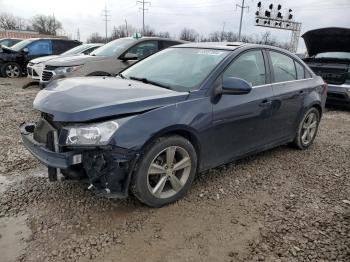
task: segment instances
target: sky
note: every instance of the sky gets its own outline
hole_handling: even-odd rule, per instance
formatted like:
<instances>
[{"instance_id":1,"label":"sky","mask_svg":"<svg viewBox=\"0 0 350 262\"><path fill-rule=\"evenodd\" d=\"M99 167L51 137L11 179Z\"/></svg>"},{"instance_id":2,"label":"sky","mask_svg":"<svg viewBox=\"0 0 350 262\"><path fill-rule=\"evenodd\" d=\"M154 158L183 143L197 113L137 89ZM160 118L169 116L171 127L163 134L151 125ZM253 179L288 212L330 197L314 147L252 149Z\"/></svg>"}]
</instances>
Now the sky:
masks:
<instances>
[{"instance_id":1,"label":"sky","mask_svg":"<svg viewBox=\"0 0 350 262\"><path fill-rule=\"evenodd\" d=\"M138 28L142 28L142 13L139 9L140 5L136 4L136 0L108 0L104 1L78 0L0 0L0 12L7 12L28 19L37 14L54 14L57 19L62 22L64 31L74 37L79 27L81 40L85 41L88 36L95 31L104 36L105 28L102 11L106 5L110 15L108 25L109 33L114 26L124 24L126 19L128 24ZM225 31L239 32L240 9L236 8L236 4L242 4L242 0L146 0L152 4L147 4L147 10L145 14L145 23L158 31L169 31L171 36L176 38L184 27L192 28L202 35L207 35L213 31L221 31L224 26ZM312 29L335 26L350 28L350 0L262 0L263 5L267 7L272 2L275 6L281 4L283 9L292 9L295 20L302 23L302 33ZM245 0L245 5L250 7L244 10L242 34L251 35L259 35L269 30L274 38L282 42L290 42L291 32L254 26L255 21L254 17L258 0ZM299 43L299 52L303 52L305 48L302 38Z\"/></svg>"}]
</instances>

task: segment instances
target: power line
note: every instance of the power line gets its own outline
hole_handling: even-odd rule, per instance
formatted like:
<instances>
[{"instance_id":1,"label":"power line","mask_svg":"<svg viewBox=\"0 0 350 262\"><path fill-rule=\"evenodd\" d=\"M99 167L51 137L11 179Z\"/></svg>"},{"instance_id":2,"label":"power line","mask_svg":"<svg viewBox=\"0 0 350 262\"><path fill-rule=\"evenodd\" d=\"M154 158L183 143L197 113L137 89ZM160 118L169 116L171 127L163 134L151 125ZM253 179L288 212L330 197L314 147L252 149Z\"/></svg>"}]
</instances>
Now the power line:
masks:
<instances>
[{"instance_id":1,"label":"power line","mask_svg":"<svg viewBox=\"0 0 350 262\"><path fill-rule=\"evenodd\" d=\"M143 14L143 30L142 35L144 35L145 31L145 11L149 10L145 8L145 5L150 5L151 3L152 2L148 2L144 0L141 1L137 1L137 3L142 4L142 5L143 6L138 9L142 10Z\"/></svg>"},{"instance_id":2,"label":"power line","mask_svg":"<svg viewBox=\"0 0 350 262\"><path fill-rule=\"evenodd\" d=\"M107 9L107 4L104 9L102 11L102 16L104 17L105 25L105 41L107 44L108 39L107 41L108 34L107 27L109 21L110 21L109 19L111 15L110 14L110 10Z\"/></svg>"}]
</instances>

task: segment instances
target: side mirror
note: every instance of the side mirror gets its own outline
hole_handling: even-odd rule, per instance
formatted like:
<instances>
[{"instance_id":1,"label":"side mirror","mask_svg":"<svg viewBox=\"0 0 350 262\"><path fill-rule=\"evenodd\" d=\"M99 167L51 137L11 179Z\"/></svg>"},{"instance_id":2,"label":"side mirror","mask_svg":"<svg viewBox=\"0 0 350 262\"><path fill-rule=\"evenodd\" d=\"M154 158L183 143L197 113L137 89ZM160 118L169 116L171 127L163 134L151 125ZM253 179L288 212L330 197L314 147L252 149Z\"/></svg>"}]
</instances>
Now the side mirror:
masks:
<instances>
[{"instance_id":1,"label":"side mirror","mask_svg":"<svg viewBox=\"0 0 350 262\"><path fill-rule=\"evenodd\" d=\"M252 89L252 85L246 81L242 79L233 77L230 77L223 80L222 89L222 94L233 95L239 95L246 94L250 93Z\"/></svg>"},{"instance_id":2,"label":"side mirror","mask_svg":"<svg viewBox=\"0 0 350 262\"><path fill-rule=\"evenodd\" d=\"M138 55L133 53L126 53L121 59L125 61L132 60L136 60L138 59Z\"/></svg>"},{"instance_id":3,"label":"side mirror","mask_svg":"<svg viewBox=\"0 0 350 262\"><path fill-rule=\"evenodd\" d=\"M24 48L23 47L22 52L28 54L29 53L29 49L28 48Z\"/></svg>"}]
</instances>

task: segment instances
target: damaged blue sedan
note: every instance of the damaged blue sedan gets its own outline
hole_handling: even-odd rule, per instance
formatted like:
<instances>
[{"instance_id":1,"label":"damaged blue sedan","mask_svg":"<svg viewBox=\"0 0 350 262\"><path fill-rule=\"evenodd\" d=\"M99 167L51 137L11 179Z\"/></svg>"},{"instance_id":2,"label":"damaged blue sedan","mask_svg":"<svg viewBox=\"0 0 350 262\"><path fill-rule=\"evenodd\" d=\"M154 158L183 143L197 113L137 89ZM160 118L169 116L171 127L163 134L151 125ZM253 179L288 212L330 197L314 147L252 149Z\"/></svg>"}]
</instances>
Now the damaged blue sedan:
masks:
<instances>
[{"instance_id":1,"label":"damaged blue sedan","mask_svg":"<svg viewBox=\"0 0 350 262\"><path fill-rule=\"evenodd\" d=\"M301 149L307 149L315 139L325 103L327 87L321 77L316 76L302 60L287 51L275 47L238 43L190 43L169 48L153 55L135 64L114 77L89 77L58 80L39 92L34 102L34 108L41 112L41 119L32 123L23 123L20 127L23 145L48 168L49 179L54 182L60 174L65 179L86 182L89 189L97 194L112 198L125 198L131 192L142 202L153 207L160 207L182 198L189 189L197 173L273 147L290 143Z\"/></svg>"}]
</instances>

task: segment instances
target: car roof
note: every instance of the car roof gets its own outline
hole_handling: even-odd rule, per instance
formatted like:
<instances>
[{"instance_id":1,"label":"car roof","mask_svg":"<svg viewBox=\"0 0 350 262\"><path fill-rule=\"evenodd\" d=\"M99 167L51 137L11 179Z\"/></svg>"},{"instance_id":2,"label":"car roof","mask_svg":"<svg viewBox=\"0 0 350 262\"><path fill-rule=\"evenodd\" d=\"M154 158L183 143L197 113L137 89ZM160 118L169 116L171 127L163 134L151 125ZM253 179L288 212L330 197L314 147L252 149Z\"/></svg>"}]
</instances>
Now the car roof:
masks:
<instances>
[{"instance_id":1,"label":"car roof","mask_svg":"<svg viewBox=\"0 0 350 262\"><path fill-rule=\"evenodd\" d=\"M25 40L33 40L31 41L38 40L55 40L68 41L72 41L79 42L78 40L74 40L61 38L56 38L52 37L54 38L50 38L44 37L46 38L32 38L22 39Z\"/></svg>"},{"instance_id":2,"label":"car roof","mask_svg":"<svg viewBox=\"0 0 350 262\"><path fill-rule=\"evenodd\" d=\"M210 49L214 49L232 51L237 50L235 49L245 47L250 48L260 48L271 49L286 53L290 53L291 54L288 50L274 46L268 45L250 43L238 42L190 42L192 43L187 43L170 47L173 48L193 48Z\"/></svg>"},{"instance_id":3,"label":"car roof","mask_svg":"<svg viewBox=\"0 0 350 262\"><path fill-rule=\"evenodd\" d=\"M175 39L160 37L143 37L136 39L138 38L130 37L124 37L127 39L143 40L156 40L169 41L181 43L186 43L186 41Z\"/></svg>"}]
</instances>

